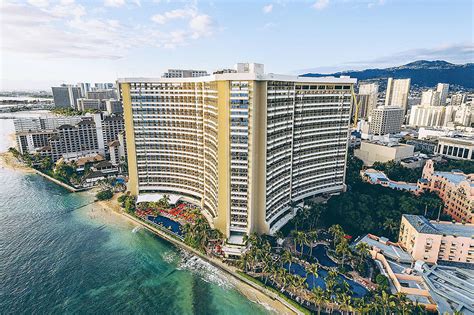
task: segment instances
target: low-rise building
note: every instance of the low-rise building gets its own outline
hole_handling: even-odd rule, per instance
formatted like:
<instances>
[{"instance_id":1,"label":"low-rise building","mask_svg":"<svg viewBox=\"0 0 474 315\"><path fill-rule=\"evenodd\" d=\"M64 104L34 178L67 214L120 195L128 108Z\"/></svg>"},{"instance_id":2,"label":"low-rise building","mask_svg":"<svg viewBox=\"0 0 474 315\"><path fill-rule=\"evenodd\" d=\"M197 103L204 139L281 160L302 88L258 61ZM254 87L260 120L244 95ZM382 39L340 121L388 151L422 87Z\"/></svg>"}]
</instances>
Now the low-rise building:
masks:
<instances>
[{"instance_id":1,"label":"low-rise building","mask_svg":"<svg viewBox=\"0 0 474 315\"><path fill-rule=\"evenodd\" d=\"M436 263L440 260L445 261L465 263L474 263L474 225L448 222L444 221L428 221L425 217L418 215L412 215L404 214L402 217L399 236L399 241L402 247L405 248L415 261L420 260L430 263Z\"/></svg>"},{"instance_id":2,"label":"low-rise building","mask_svg":"<svg viewBox=\"0 0 474 315\"><path fill-rule=\"evenodd\" d=\"M99 111L103 110L102 101L98 99L93 99L79 98L77 101L77 110L82 111L95 110Z\"/></svg>"},{"instance_id":3,"label":"low-rise building","mask_svg":"<svg viewBox=\"0 0 474 315\"><path fill-rule=\"evenodd\" d=\"M412 139L411 139L406 141L406 144L414 146L414 151L419 151L426 154L434 154L437 146L437 141L435 140Z\"/></svg>"},{"instance_id":4,"label":"low-rise building","mask_svg":"<svg viewBox=\"0 0 474 315\"><path fill-rule=\"evenodd\" d=\"M426 162L423 171L422 178L423 180L418 181L419 188L424 191L429 191L437 193L444 203L444 211L457 221L460 222L474 223L474 174L467 175L458 170L454 170L450 172L442 172L434 170L434 162L430 160Z\"/></svg>"},{"instance_id":5,"label":"low-rise building","mask_svg":"<svg viewBox=\"0 0 474 315\"><path fill-rule=\"evenodd\" d=\"M436 151L439 154L449 158L467 160L474 160L474 137L452 136L454 137L441 137L438 139L438 143Z\"/></svg>"},{"instance_id":6,"label":"low-rise building","mask_svg":"<svg viewBox=\"0 0 474 315\"><path fill-rule=\"evenodd\" d=\"M414 154L414 147L410 145L398 143L392 143L386 144L378 142L362 141L360 148L354 151L356 157L362 160L364 164L370 166L377 162L387 162L393 160L397 162L405 158L412 157Z\"/></svg>"}]
</instances>

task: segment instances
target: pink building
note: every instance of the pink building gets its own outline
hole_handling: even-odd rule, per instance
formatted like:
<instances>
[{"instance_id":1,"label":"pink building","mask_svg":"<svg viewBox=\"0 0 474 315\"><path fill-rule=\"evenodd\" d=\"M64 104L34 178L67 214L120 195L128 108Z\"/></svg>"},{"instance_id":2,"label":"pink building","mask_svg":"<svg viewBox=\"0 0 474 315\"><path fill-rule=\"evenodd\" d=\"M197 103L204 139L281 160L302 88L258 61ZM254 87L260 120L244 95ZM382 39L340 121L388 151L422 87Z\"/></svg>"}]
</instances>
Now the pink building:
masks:
<instances>
[{"instance_id":1,"label":"pink building","mask_svg":"<svg viewBox=\"0 0 474 315\"><path fill-rule=\"evenodd\" d=\"M474 223L474 174L465 174L460 171L442 172L434 170L434 164L432 160L428 160L424 166L422 178L418 182L419 191L429 191L436 192L443 201L444 203L444 212L453 217L457 222Z\"/></svg>"},{"instance_id":2,"label":"pink building","mask_svg":"<svg viewBox=\"0 0 474 315\"><path fill-rule=\"evenodd\" d=\"M437 263L438 260L467 263L474 263L474 224L463 224L459 223L430 221L424 217L419 215L411 215L403 214L401 222L399 240L400 245L412 256L413 260L422 260L428 263Z\"/></svg>"}]
</instances>

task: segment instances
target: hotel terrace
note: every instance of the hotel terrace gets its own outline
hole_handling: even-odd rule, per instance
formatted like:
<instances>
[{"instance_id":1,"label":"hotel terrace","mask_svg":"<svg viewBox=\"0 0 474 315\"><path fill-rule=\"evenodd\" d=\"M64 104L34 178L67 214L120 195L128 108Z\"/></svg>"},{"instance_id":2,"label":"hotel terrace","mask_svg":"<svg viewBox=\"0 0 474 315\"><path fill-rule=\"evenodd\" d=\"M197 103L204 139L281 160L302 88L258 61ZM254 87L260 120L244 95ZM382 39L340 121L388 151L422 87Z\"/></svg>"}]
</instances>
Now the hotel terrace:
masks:
<instances>
[{"instance_id":1,"label":"hotel terrace","mask_svg":"<svg viewBox=\"0 0 474 315\"><path fill-rule=\"evenodd\" d=\"M125 78L118 81L123 102L127 137L128 162L130 176L129 189L133 195L154 194L171 194L199 205L209 222L223 233L231 244L242 244L244 235L253 232L274 233L295 215L295 206L316 195L341 193L345 188L344 184L350 120L351 91L357 80L346 77L329 77L315 78L265 74L261 64L238 64L235 71L194 78Z\"/></svg>"}]
</instances>

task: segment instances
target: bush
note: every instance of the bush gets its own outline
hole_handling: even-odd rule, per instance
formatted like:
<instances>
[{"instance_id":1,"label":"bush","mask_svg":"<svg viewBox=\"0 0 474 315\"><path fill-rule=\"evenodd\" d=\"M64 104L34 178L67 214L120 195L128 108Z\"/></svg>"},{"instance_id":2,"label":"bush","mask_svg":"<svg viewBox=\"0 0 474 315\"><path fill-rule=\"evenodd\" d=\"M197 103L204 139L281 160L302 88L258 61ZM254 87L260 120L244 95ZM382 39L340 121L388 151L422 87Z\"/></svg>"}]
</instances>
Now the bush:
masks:
<instances>
[{"instance_id":1,"label":"bush","mask_svg":"<svg viewBox=\"0 0 474 315\"><path fill-rule=\"evenodd\" d=\"M113 192L110 190L105 190L98 192L96 195L97 200L108 200L112 198L113 196Z\"/></svg>"}]
</instances>

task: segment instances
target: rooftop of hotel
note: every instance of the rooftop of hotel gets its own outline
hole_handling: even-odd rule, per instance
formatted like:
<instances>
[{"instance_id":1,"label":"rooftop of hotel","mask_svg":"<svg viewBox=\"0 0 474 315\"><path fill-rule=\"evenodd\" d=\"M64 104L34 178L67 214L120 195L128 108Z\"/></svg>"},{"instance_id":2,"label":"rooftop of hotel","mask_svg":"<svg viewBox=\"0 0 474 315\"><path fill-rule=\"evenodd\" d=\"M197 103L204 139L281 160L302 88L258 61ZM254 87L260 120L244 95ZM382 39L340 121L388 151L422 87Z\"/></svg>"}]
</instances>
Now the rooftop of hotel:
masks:
<instances>
[{"instance_id":1,"label":"rooftop of hotel","mask_svg":"<svg viewBox=\"0 0 474 315\"><path fill-rule=\"evenodd\" d=\"M116 81L120 83L126 83L143 82L147 83L160 82L208 82L220 80L233 80L280 81L292 81L306 83L323 83L346 84L356 84L358 79L347 76L333 77L335 76L315 77L311 77L266 73L263 72L263 65L248 63L245 70L238 70L243 64L235 64L235 72L227 72L197 77L175 78L164 78L160 77L150 78L141 77L135 78L120 78Z\"/></svg>"},{"instance_id":2,"label":"rooftop of hotel","mask_svg":"<svg viewBox=\"0 0 474 315\"><path fill-rule=\"evenodd\" d=\"M362 242L366 243L373 248L376 248L383 252L383 255L393 260L400 262L410 263L412 261L412 257L405 251L397 245L388 241L388 239L382 237L378 237L370 234L367 234L361 239L356 243Z\"/></svg>"},{"instance_id":3,"label":"rooftop of hotel","mask_svg":"<svg viewBox=\"0 0 474 315\"><path fill-rule=\"evenodd\" d=\"M447 172L435 171L433 175L438 176L445 178L449 181L456 185L460 184L463 181L471 181L467 175L458 170L452 170L451 172Z\"/></svg>"},{"instance_id":4,"label":"rooftop of hotel","mask_svg":"<svg viewBox=\"0 0 474 315\"><path fill-rule=\"evenodd\" d=\"M442 222L430 221L423 216L419 215L414 215L404 214L403 217L420 233L428 234L447 235L452 235L468 237L472 237L474 234L474 225L470 224L454 223L443 221Z\"/></svg>"},{"instance_id":5,"label":"rooftop of hotel","mask_svg":"<svg viewBox=\"0 0 474 315\"><path fill-rule=\"evenodd\" d=\"M443 266L437 265L429 266L423 263L421 267L415 267L422 275L428 287L433 298L438 306L438 310L442 315L446 312L451 313L455 310L459 311L464 314L474 314L474 273L469 270L460 268Z\"/></svg>"}]
</instances>

